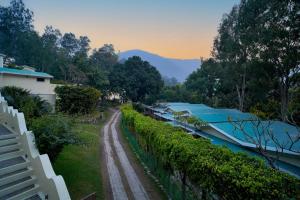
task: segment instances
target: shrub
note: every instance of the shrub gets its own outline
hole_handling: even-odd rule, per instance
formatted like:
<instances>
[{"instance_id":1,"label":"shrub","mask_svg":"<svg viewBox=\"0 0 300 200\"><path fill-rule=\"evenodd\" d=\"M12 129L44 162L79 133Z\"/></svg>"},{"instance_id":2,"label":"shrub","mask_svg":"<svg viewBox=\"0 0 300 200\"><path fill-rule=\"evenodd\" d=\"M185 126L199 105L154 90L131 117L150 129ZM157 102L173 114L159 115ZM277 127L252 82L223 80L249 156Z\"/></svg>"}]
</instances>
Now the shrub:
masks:
<instances>
[{"instance_id":1,"label":"shrub","mask_svg":"<svg viewBox=\"0 0 300 200\"><path fill-rule=\"evenodd\" d=\"M34 96L30 95L30 92L22 88L11 86L6 86L1 89L1 93L4 97L8 103L8 105L12 106L16 109L17 109L21 112L23 112L25 117L28 124L29 125L30 125L33 118L39 117L50 112L51 111L51 107L49 103L47 101L43 100L38 96Z\"/></svg>"},{"instance_id":2,"label":"shrub","mask_svg":"<svg viewBox=\"0 0 300 200\"><path fill-rule=\"evenodd\" d=\"M186 175L192 183L202 189L205 194L215 194L221 199L299 199L300 195L300 182L295 178L282 172L267 167L261 159L255 158L242 153L234 153L227 148L213 145L210 141L202 138L195 139L189 134L170 125L145 116L133 110L131 106L122 106L122 112L123 120L131 130L136 132L138 141L144 150L154 155L167 170L174 170Z\"/></svg>"},{"instance_id":3,"label":"shrub","mask_svg":"<svg viewBox=\"0 0 300 200\"><path fill-rule=\"evenodd\" d=\"M46 115L41 117L34 120L32 124L31 130L32 130L35 136L36 144L41 154L47 154L51 160L54 160L61 151L64 145L69 144L75 143L76 139L74 135L71 131L71 127L72 123L65 117L58 115Z\"/></svg>"},{"instance_id":4,"label":"shrub","mask_svg":"<svg viewBox=\"0 0 300 200\"><path fill-rule=\"evenodd\" d=\"M86 114L90 113L95 110L101 94L97 89L91 87L73 86L60 86L62 87L57 87L55 90L59 98L58 105L58 109L63 112L70 114Z\"/></svg>"}]
</instances>

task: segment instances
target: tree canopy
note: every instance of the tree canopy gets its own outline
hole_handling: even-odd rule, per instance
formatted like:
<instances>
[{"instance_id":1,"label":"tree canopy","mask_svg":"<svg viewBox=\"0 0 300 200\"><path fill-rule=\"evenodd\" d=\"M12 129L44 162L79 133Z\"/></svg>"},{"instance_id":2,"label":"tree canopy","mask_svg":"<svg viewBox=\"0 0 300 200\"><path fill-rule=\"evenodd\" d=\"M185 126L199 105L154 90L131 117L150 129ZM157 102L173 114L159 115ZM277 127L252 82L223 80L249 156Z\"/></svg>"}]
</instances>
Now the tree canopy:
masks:
<instances>
[{"instance_id":1,"label":"tree canopy","mask_svg":"<svg viewBox=\"0 0 300 200\"><path fill-rule=\"evenodd\" d=\"M139 101L143 102L152 103L155 101L156 97L159 93L163 85L163 81L161 76L155 67L151 66L147 61L143 61L140 57L134 56L126 60L124 64L119 64L115 66L113 70L110 74L109 78L111 86L115 92L122 94L124 98L128 98L135 102Z\"/></svg>"},{"instance_id":2,"label":"tree canopy","mask_svg":"<svg viewBox=\"0 0 300 200\"><path fill-rule=\"evenodd\" d=\"M299 95L300 69L300 56L299 52L300 46L300 20L299 15L300 5L299 1L293 0L284 1L276 0L242 0L239 5L234 6L230 12L224 15L218 29L218 34L215 39L211 58L203 60L201 68L190 75L182 87L180 86L186 94L180 101L199 102L218 107L230 107L237 108L243 111L263 112L265 116L270 116L287 121L290 113L299 113L300 107L296 102ZM179 88L174 87L163 89L171 95ZM171 100L163 94L162 100L166 99ZM177 101L179 95L174 99ZM294 114L294 118L298 117Z\"/></svg>"}]
</instances>

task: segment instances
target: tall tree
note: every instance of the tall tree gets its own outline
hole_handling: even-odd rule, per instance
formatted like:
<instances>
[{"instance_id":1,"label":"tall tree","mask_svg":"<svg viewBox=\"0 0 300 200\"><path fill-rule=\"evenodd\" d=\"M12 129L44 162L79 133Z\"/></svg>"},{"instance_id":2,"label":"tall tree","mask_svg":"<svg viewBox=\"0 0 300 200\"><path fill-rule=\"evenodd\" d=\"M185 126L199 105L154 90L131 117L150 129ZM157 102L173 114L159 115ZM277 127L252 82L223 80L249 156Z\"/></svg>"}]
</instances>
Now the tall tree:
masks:
<instances>
[{"instance_id":1,"label":"tall tree","mask_svg":"<svg viewBox=\"0 0 300 200\"><path fill-rule=\"evenodd\" d=\"M101 68L103 70L107 71L111 70L113 66L117 64L118 60L118 56L112 44L105 44L104 46L98 49L94 49L92 54L90 58L92 64L97 66Z\"/></svg>"},{"instance_id":2,"label":"tall tree","mask_svg":"<svg viewBox=\"0 0 300 200\"><path fill-rule=\"evenodd\" d=\"M15 58L16 64L37 65L39 64L39 58L42 51L41 48L41 44L39 36L33 29L33 12L26 8L22 0L12 0L8 7L0 7L0 51L5 54L11 57Z\"/></svg>"},{"instance_id":3,"label":"tall tree","mask_svg":"<svg viewBox=\"0 0 300 200\"><path fill-rule=\"evenodd\" d=\"M277 79L279 90L281 105L281 114L282 120L287 120L287 111L289 99L289 90L292 86L294 78L298 74L300 69L299 64L299 55L300 41L299 29L300 25L299 18L299 11L300 5L299 1L293 0L282 1L278 0L269 1L267 0L242 0L240 5L233 7L232 11L227 15L223 19L219 29L219 34L214 43L214 57L220 61L229 71L236 87L236 91L239 101L239 108L243 110L247 89L249 86L249 75L250 67L254 67L253 63L258 64L262 67L267 67L265 71ZM272 65L274 70L268 71L270 65ZM268 65L261 65L264 63Z\"/></svg>"},{"instance_id":4,"label":"tall tree","mask_svg":"<svg viewBox=\"0 0 300 200\"><path fill-rule=\"evenodd\" d=\"M139 57L135 56L127 59L124 64L119 64L115 66L110 75L109 78L111 84L112 90L124 95L131 100L135 102L143 102L147 101L147 103L153 103L160 91L163 85L162 77L155 67L151 66L148 62L144 61Z\"/></svg>"}]
</instances>

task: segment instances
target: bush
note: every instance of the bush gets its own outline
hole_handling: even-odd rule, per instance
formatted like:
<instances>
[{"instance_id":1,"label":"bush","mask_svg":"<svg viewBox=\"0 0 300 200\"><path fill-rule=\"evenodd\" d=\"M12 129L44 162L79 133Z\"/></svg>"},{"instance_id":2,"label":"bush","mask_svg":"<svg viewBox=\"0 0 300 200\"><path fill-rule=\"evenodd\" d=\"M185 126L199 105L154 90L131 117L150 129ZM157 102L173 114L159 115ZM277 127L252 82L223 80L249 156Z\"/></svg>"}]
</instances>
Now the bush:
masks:
<instances>
[{"instance_id":1,"label":"bush","mask_svg":"<svg viewBox=\"0 0 300 200\"><path fill-rule=\"evenodd\" d=\"M234 153L227 148L213 145L210 141L202 138L195 139L189 134L170 125L145 116L133 110L131 106L122 106L122 112L123 120L131 130L136 132L138 141L144 150L155 156L164 167L168 170L178 171L188 177L191 182L203 190L203 194L215 194L221 199L299 199L300 195L300 182L292 176L270 168L260 159L251 157L242 153Z\"/></svg>"},{"instance_id":2,"label":"bush","mask_svg":"<svg viewBox=\"0 0 300 200\"><path fill-rule=\"evenodd\" d=\"M71 114L86 114L90 113L95 110L101 94L97 89L91 87L73 86L60 86L62 87L57 87L55 90L59 98L58 104L57 105L59 110L66 113Z\"/></svg>"},{"instance_id":3,"label":"bush","mask_svg":"<svg viewBox=\"0 0 300 200\"><path fill-rule=\"evenodd\" d=\"M65 117L58 115L45 115L33 121L31 128L35 136L36 144L41 154L48 154L49 158L53 161L61 151L64 145L69 144L75 143L76 139L74 135L71 131L71 127L72 123Z\"/></svg>"},{"instance_id":4,"label":"bush","mask_svg":"<svg viewBox=\"0 0 300 200\"><path fill-rule=\"evenodd\" d=\"M6 86L1 89L1 93L4 97L8 103L8 105L12 106L16 109L17 109L21 112L23 112L25 117L28 124L29 125L30 125L33 118L39 117L50 112L51 111L51 107L49 103L47 101L43 100L38 96L34 96L30 95L29 91L25 90L25 89L12 86Z\"/></svg>"}]
</instances>

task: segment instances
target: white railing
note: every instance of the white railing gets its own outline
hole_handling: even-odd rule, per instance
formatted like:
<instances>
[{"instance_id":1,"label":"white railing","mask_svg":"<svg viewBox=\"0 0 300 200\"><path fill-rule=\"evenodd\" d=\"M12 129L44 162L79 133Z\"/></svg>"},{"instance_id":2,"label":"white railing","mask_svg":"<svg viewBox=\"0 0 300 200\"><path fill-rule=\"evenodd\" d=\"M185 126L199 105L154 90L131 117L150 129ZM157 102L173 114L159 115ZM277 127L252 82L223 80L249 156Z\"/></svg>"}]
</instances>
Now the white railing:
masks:
<instances>
[{"instance_id":1,"label":"white railing","mask_svg":"<svg viewBox=\"0 0 300 200\"><path fill-rule=\"evenodd\" d=\"M42 192L47 196L49 200L69 200L71 199L64 181L63 177L59 175L59 176L56 175L52 167L51 163L47 154L40 155L36 147L35 142L35 138L32 132L28 131L26 125L25 121L24 114L19 112L15 109L7 104L7 103L0 93L0 124L4 125L8 129L19 136L21 140L22 146L27 158L30 162L31 167L32 165L34 175L37 177L38 183L40 187Z\"/></svg>"}]
</instances>

